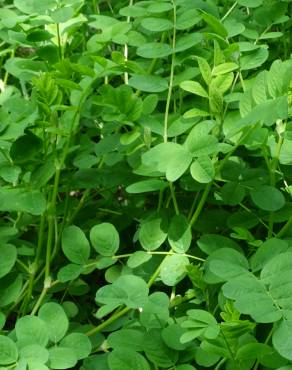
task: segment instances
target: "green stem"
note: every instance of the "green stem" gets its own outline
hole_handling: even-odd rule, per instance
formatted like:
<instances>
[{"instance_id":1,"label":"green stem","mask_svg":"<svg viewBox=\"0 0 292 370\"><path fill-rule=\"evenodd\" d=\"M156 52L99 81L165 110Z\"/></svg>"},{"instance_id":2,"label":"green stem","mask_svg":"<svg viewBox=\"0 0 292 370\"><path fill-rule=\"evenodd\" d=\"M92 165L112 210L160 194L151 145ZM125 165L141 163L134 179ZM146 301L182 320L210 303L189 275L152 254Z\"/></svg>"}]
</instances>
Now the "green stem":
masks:
<instances>
[{"instance_id":1,"label":"green stem","mask_svg":"<svg viewBox=\"0 0 292 370\"><path fill-rule=\"evenodd\" d=\"M175 211L176 215L179 215L180 214L178 206L176 197L175 192L175 190L172 182L169 182L170 192L171 190L171 195Z\"/></svg>"},{"instance_id":2,"label":"green stem","mask_svg":"<svg viewBox=\"0 0 292 370\"><path fill-rule=\"evenodd\" d=\"M190 225L191 227L194 225L198 218L201 213L202 210L204 206L210 191L211 190L212 182L210 182L206 187L203 193L199 203L190 221Z\"/></svg>"},{"instance_id":3,"label":"green stem","mask_svg":"<svg viewBox=\"0 0 292 370\"><path fill-rule=\"evenodd\" d=\"M41 217L39 230L38 241L35 259L32 265L28 284L28 288L23 307L22 312L25 314L27 310L27 307L32 296L35 281L35 277L38 269L39 267L39 262L43 244L45 227L46 219L44 212Z\"/></svg>"},{"instance_id":4,"label":"green stem","mask_svg":"<svg viewBox=\"0 0 292 370\"><path fill-rule=\"evenodd\" d=\"M275 187L276 183L276 171L278 164L280 154L282 145L284 140L283 136L280 136L276 147L275 155L272 161L270 168L270 185L273 187ZM274 212L270 212L269 219L269 225L268 234L268 238L271 238L273 234L274 218Z\"/></svg>"},{"instance_id":5,"label":"green stem","mask_svg":"<svg viewBox=\"0 0 292 370\"><path fill-rule=\"evenodd\" d=\"M176 37L176 6L173 0L172 0L173 10L173 27L172 48L172 52L171 63L170 74L168 92L167 96L165 112L164 121L164 131L163 138L165 143L167 142L168 136L168 123L169 111L172 93L174 76L175 53Z\"/></svg>"},{"instance_id":6,"label":"green stem","mask_svg":"<svg viewBox=\"0 0 292 370\"><path fill-rule=\"evenodd\" d=\"M59 188L59 184L61 169L59 165L59 163L56 168L56 170L51 200L50 201L48 212L48 233L47 244L46 253L45 274L45 279L48 279L50 276L50 271L51 257L54 237L55 223L56 205L58 192Z\"/></svg>"},{"instance_id":7,"label":"green stem","mask_svg":"<svg viewBox=\"0 0 292 370\"><path fill-rule=\"evenodd\" d=\"M237 0L232 6L221 19L221 22L223 22L232 12L236 7L238 4Z\"/></svg>"},{"instance_id":8,"label":"green stem","mask_svg":"<svg viewBox=\"0 0 292 370\"><path fill-rule=\"evenodd\" d=\"M125 308L115 313L110 317L102 323L97 326L86 333L87 336L91 336L101 331L119 318L121 317L131 310L130 308L126 307Z\"/></svg>"},{"instance_id":9,"label":"green stem","mask_svg":"<svg viewBox=\"0 0 292 370\"><path fill-rule=\"evenodd\" d=\"M56 24L57 32L58 48L59 52L59 56L62 61L63 58L63 54L61 40L60 32L60 28L59 23Z\"/></svg>"},{"instance_id":10,"label":"green stem","mask_svg":"<svg viewBox=\"0 0 292 370\"><path fill-rule=\"evenodd\" d=\"M291 216L284 226L280 229L280 230L276 235L277 238L279 238L283 237L288 230L292 224L292 216Z\"/></svg>"},{"instance_id":11,"label":"green stem","mask_svg":"<svg viewBox=\"0 0 292 370\"><path fill-rule=\"evenodd\" d=\"M39 308L42 303L43 300L46 295L48 288L49 287L44 287L34 307L31 313L32 316L34 316L37 312Z\"/></svg>"}]
</instances>

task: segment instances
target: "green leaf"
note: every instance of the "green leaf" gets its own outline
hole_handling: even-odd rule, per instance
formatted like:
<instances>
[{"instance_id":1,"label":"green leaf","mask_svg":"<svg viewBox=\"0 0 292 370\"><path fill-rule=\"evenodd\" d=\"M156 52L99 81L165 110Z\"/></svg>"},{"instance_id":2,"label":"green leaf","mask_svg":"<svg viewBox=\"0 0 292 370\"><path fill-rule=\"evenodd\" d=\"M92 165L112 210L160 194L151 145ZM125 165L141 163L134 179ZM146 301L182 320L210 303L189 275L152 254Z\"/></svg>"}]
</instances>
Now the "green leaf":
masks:
<instances>
[{"instance_id":1,"label":"green leaf","mask_svg":"<svg viewBox=\"0 0 292 370\"><path fill-rule=\"evenodd\" d=\"M47 10L52 8L56 6L56 0L14 0L14 5L22 12L28 14L32 14L37 13L42 14L46 14Z\"/></svg>"},{"instance_id":2,"label":"green leaf","mask_svg":"<svg viewBox=\"0 0 292 370\"><path fill-rule=\"evenodd\" d=\"M256 206L266 211L272 211L270 212L276 211L282 208L285 204L285 199L283 195L279 190L274 187L267 185L262 185L252 190L250 194L253 201Z\"/></svg>"},{"instance_id":3,"label":"green leaf","mask_svg":"<svg viewBox=\"0 0 292 370\"><path fill-rule=\"evenodd\" d=\"M215 171L212 160L207 156L203 156L196 159L192 164L190 168L190 171L193 178L200 183L207 183L211 182L214 178L215 174Z\"/></svg>"},{"instance_id":4,"label":"green leaf","mask_svg":"<svg viewBox=\"0 0 292 370\"><path fill-rule=\"evenodd\" d=\"M151 75L145 75L133 74L131 78L129 80L129 86L130 86L138 90L155 93L156 92L162 92L168 89L168 84L167 80L159 76Z\"/></svg>"},{"instance_id":5,"label":"green leaf","mask_svg":"<svg viewBox=\"0 0 292 370\"><path fill-rule=\"evenodd\" d=\"M218 146L218 141L216 137L211 135L198 134L196 127L190 132L185 142L185 145L187 149L191 152L194 157L199 157L206 156L212 154L217 150Z\"/></svg>"},{"instance_id":6,"label":"green leaf","mask_svg":"<svg viewBox=\"0 0 292 370\"><path fill-rule=\"evenodd\" d=\"M166 327L162 330L161 335L166 345L171 348L175 350L180 351L184 350L186 347L185 345L181 343L180 339L182 335L187 331L177 323L173 323Z\"/></svg>"},{"instance_id":7,"label":"green leaf","mask_svg":"<svg viewBox=\"0 0 292 370\"><path fill-rule=\"evenodd\" d=\"M222 280L220 281L227 281L240 275L244 275L248 273L249 264L246 258L242 254L235 250L230 248L220 248L212 253L208 258L205 264L206 268L210 270L214 274Z\"/></svg>"},{"instance_id":8,"label":"green leaf","mask_svg":"<svg viewBox=\"0 0 292 370\"><path fill-rule=\"evenodd\" d=\"M150 167L155 171L165 173L167 180L173 182L183 175L189 166L192 158L190 153L182 145L170 142L159 144L142 155L142 163Z\"/></svg>"},{"instance_id":9,"label":"green leaf","mask_svg":"<svg viewBox=\"0 0 292 370\"><path fill-rule=\"evenodd\" d=\"M152 3L150 1L150 5L147 8L147 12L156 14L157 13L167 12L168 11L173 9L173 5L170 3L166 2L162 2Z\"/></svg>"},{"instance_id":10,"label":"green leaf","mask_svg":"<svg viewBox=\"0 0 292 370\"><path fill-rule=\"evenodd\" d=\"M191 244L192 236L191 229L188 222L187 218L183 215L176 215L172 218L168 231L168 240L172 249L177 253L185 253L189 248Z\"/></svg>"},{"instance_id":11,"label":"green leaf","mask_svg":"<svg viewBox=\"0 0 292 370\"><path fill-rule=\"evenodd\" d=\"M247 70L254 69L261 66L264 62L268 59L269 53L267 49L263 47L260 48L243 56L240 59L240 66L241 70Z\"/></svg>"},{"instance_id":12,"label":"green leaf","mask_svg":"<svg viewBox=\"0 0 292 370\"><path fill-rule=\"evenodd\" d=\"M91 342L88 337L84 334L80 333L72 333L64 337L60 343L60 346L65 348L69 348L73 350L78 360L86 358L90 355L92 349L92 345Z\"/></svg>"},{"instance_id":13,"label":"green leaf","mask_svg":"<svg viewBox=\"0 0 292 370\"><path fill-rule=\"evenodd\" d=\"M139 241L144 249L150 251L158 249L163 243L166 240L167 234L163 229L162 224L162 218L158 214L154 214L144 221L142 222L139 230L138 237Z\"/></svg>"},{"instance_id":14,"label":"green leaf","mask_svg":"<svg viewBox=\"0 0 292 370\"><path fill-rule=\"evenodd\" d=\"M140 314L140 321L142 325L148 329L153 328L161 328L161 324L166 325L169 318L169 308L170 302L168 297L165 293L161 292L155 292L149 296L148 301L144 306L142 311Z\"/></svg>"},{"instance_id":15,"label":"green leaf","mask_svg":"<svg viewBox=\"0 0 292 370\"><path fill-rule=\"evenodd\" d=\"M243 6L247 7L254 8L258 7L263 4L263 0L239 0L238 3Z\"/></svg>"},{"instance_id":16,"label":"green leaf","mask_svg":"<svg viewBox=\"0 0 292 370\"><path fill-rule=\"evenodd\" d=\"M225 63L215 66L212 71L212 75L216 76L226 74L239 68L237 64L232 62L227 62L229 63Z\"/></svg>"},{"instance_id":17,"label":"green leaf","mask_svg":"<svg viewBox=\"0 0 292 370\"><path fill-rule=\"evenodd\" d=\"M65 7L64 7L56 9L50 13L50 16L55 23L62 23L66 22L72 18L73 18L74 14L74 10L73 7L69 6Z\"/></svg>"},{"instance_id":18,"label":"green leaf","mask_svg":"<svg viewBox=\"0 0 292 370\"><path fill-rule=\"evenodd\" d=\"M8 337L1 335L0 336L0 365L8 365L12 364L16 362L18 358L18 352L17 347L13 340Z\"/></svg>"},{"instance_id":19,"label":"green leaf","mask_svg":"<svg viewBox=\"0 0 292 370\"><path fill-rule=\"evenodd\" d=\"M78 227L73 225L65 228L62 234L62 249L66 257L72 262L78 264L86 264L89 258L90 252L90 246L88 241L83 231Z\"/></svg>"},{"instance_id":20,"label":"green leaf","mask_svg":"<svg viewBox=\"0 0 292 370\"><path fill-rule=\"evenodd\" d=\"M17 255L17 251L15 247L13 245L9 244L5 245L5 244L0 246L0 278L1 278L9 273L13 267L16 261Z\"/></svg>"},{"instance_id":21,"label":"green leaf","mask_svg":"<svg viewBox=\"0 0 292 370\"><path fill-rule=\"evenodd\" d=\"M161 328L157 329L151 329L145 334L143 346L147 357L152 363L156 364L156 366L166 368L172 367L177 362L178 356L177 350L176 352L166 346L161 336Z\"/></svg>"},{"instance_id":22,"label":"green leaf","mask_svg":"<svg viewBox=\"0 0 292 370\"><path fill-rule=\"evenodd\" d=\"M279 239L275 238L271 238L263 242L256 251L251 257L250 261L252 270L254 272L261 270L266 264L268 262L274 257L281 253L283 253L287 251L289 247L288 243L286 241Z\"/></svg>"},{"instance_id":23,"label":"green leaf","mask_svg":"<svg viewBox=\"0 0 292 370\"><path fill-rule=\"evenodd\" d=\"M82 272L83 271L82 266L75 264L69 264L63 267L59 270L57 275L58 279L59 280L64 283L70 281L72 281L78 278Z\"/></svg>"},{"instance_id":24,"label":"green leaf","mask_svg":"<svg viewBox=\"0 0 292 370\"><path fill-rule=\"evenodd\" d=\"M157 191L157 190L161 190L167 187L168 185L165 181L159 180L153 179L155 180L148 180L140 181L130 185L126 188L127 193L137 194L141 193Z\"/></svg>"},{"instance_id":25,"label":"green leaf","mask_svg":"<svg viewBox=\"0 0 292 370\"><path fill-rule=\"evenodd\" d=\"M220 36L224 38L228 37L228 33L226 29L223 25L217 18L210 14L204 13L203 12L202 17L204 20L214 31L216 33Z\"/></svg>"},{"instance_id":26,"label":"green leaf","mask_svg":"<svg viewBox=\"0 0 292 370\"><path fill-rule=\"evenodd\" d=\"M19 342L26 345L37 344L44 347L46 346L49 340L48 331L46 323L41 319L39 317L26 315L28 316L24 316L17 320L15 328L17 338Z\"/></svg>"},{"instance_id":27,"label":"green leaf","mask_svg":"<svg viewBox=\"0 0 292 370\"><path fill-rule=\"evenodd\" d=\"M108 359L109 369L112 370L150 370L150 367L148 363L144 357L140 354L129 348L125 351L121 349L116 349L109 354Z\"/></svg>"},{"instance_id":28,"label":"green leaf","mask_svg":"<svg viewBox=\"0 0 292 370\"><path fill-rule=\"evenodd\" d=\"M184 11L177 15L176 23L175 25L176 29L180 30L184 30L192 27L198 23L201 19L202 18L198 11L196 9L192 9L190 8L186 11Z\"/></svg>"},{"instance_id":29,"label":"green leaf","mask_svg":"<svg viewBox=\"0 0 292 370\"><path fill-rule=\"evenodd\" d=\"M248 360L261 359L261 357L265 357L270 355L273 353L273 349L269 346L265 344L259 343L249 343L245 344L239 348L236 354L236 359L241 360Z\"/></svg>"},{"instance_id":30,"label":"green leaf","mask_svg":"<svg viewBox=\"0 0 292 370\"><path fill-rule=\"evenodd\" d=\"M40 309L38 315L47 325L48 332L50 340L55 343L59 342L64 336L68 330L69 322L64 310L61 305L53 302L49 302L44 304Z\"/></svg>"},{"instance_id":31,"label":"green leaf","mask_svg":"<svg viewBox=\"0 0 292 370\"><path fill-rule=\"evenodd\" d=\"M19 354L21 359L25 359L29 364L30 366L29 368L33 367L40 364L44 364L48 361L49 357L49 353L47 349L46 350L43 346L36 344L29 344L31 345L26 345L20 349L20 350Z\"/></svg>"},{"instance_id":32,"label":"green leaf","mask_svg":"<svg viewBox=\"0 0 292 370\"><path fill-rule=\"evenodd\" d=\"M185 277L186 273L186 267L189 263L189 261L187 257L179 254L174 254L172 255L166 256L161 265L160 274L161 279L165 285L172 286L174 286Z\"/></svg>"},{"instance_id":33,"label":"green leaf","mask_svg":"<svg viewBox=\"0 0 292 370\"><path fill-rule=\"evenodd\" d=\"M119 240L119 235L116 229L112 224L108 223L102 223L91 228L90 233L90 240L94 248L97 252L103 256L112 256L116 253L119 248L120 238Z\"/></svg>"},{"instance_id":34,"label":"green leaf","mask_svg":"<svg viewBox=\"0 0 292 370\"><path fill-rule=\"evenodd\" d=\"M212 72L208 62L203 58L199 57L196 57L196 59L197 59L200 71L204 80L207 85L210 85L212 78Z\"/></svg>"},{"instance_id":35,"label":"green leaf","mask_svg":"<svg viewBox=\"0 0 292 370\"><path fill-rule=\"evenodd\" d=\"M193 94L198 95L203 97L208 98L208 94L205 90L198 82L192 81L184 81L180 83L180 87L184 90Z\"/></svg>"},{"instance_id":36,"label":"green leaf","mask_svg":"<svg viewBox=\"0 0 292 370\"><path fill-rule=\"evenodd\" d=\"M221 192L222 199L225 205L226 204L232 206L234 206L240 203L241 203L245 196L246 192L245 193L245 188L238 183L236 182L230 182L223 185Z\"/></svg>"},{"instance_id":37,"label":"green leaf","mask_svg":"<svg viewBox=\"0 0 292 370\"><path fill-rule=\"evenodd\" d=\"M130 256L127 262L127 265L132 269L137 267L145 263L151 259L152 258L151 254L148 253L143 251L136 251Z\"/></svg>"},{"instance_id":38,"label":"green leaf","mask_svg":"<svg viewBox=\"0 0 292 370\"><path fill-rule=\"evenodd\" d=\"M136 308L143 307L147 302L148 295L149 291L148 287L145 281L141 278L137 276L131 275L122 275L117 279L110 285L104 286L97 291L96 296L96 301L103 304L117 306L121 304L125 304L128 308Z\"/></svg>"},{"instance_id":39,"label":"green leaf","mask_svg":"<svg viewBox=\"0 0 292 370\"><path fill-rule=\"evenodd\" d=\"M118 350L123 348L126 352L129 348L135 351L143 351L143 346L144 332L140 330L132 329L121 329L119 330L114 332L109 335L107 339L109 346L113 348Z\"/></svg>"},{"instance_id":40,"label":"green leaf","mask_svg":"<svg viewBox=\"0 0 292 370\"><path fill-rule=\"evenodd\" d=\"M204 252L209 255L219 249L224 248L228 248L239 249L239 247L237 243L231 239L228 238L222 235L212 234L203 234L197 242L198 245L200 249Z\"/></svg>"},{"instance_id":41,"label":"green leaf","mask_svg":"<svg viewBox=\"0 0 292 370\"><path fill-rule=\"evenodd\" d=\"M292 321L290 320L283 320L273 333L272 340L274 346L278 353L285 358L291 361L292 359Z\"/></svg>"},{"instance_id":42,"label":"green leaf","mask_svg":"<svg viewBox=\"0 0 292 370\"><path fill-rule=\"evenodd\" d=\"M146 43L137 48L137 55L138 55L144 58L151 58L149 59L156 58L162 58L167 56L171 54L172 53L172 49L170 45L163 43L157 43L153 42L151 43Z\"/></svg>"},{"instance_id":43,"label":"green leaf","mask_svg":"<svg viewBox=\"0 0 292 370\"><path fill-rule=\"evenodd\" d=\"M12 272L0 280L0 307L4 307L14 302L16 302L17 299L21 293L23 279L21 274L16 274Z\"/></svg>"},{"instance_id":44,"label":"green leaf","mask_svg":"<svg viewBox=\"0 0 292 370\"><path fill-rule=\"evenodd\" d=\"M76 365L77 361L77 358L73 350L69 348L57 347L53 347L49 349L49 365L51 369L67 369L72 368Z\"/></svg>"},{"instance_id":45,"label":"green leaf","mask_svg":"<svg viewBox=\"0 0 292 370\"><path fill-rule=\"evenodd\" d=\"M173 28L173 24L170 20L163 18L154 18L148 17L150 18L146 18L142 19L141 24L146 30L153 32L161 32L170 30Z\"/></svg>"},{"instance_id":46,"label":"green leaf","mask_svg":"<svg viewBox=\"0 0 292 370\"><path fill-rule=\"evenodd\" d=\"M45 211L46 207L46 201L44 195L40 192L36 190L28 191L24 189L19 188L4 188L0 189L0 211L8 211L25 212L30 213L34 215L41 215Z\"/></svg>"},{"instance_id":47,"label":"green leaf","mask_svg":"<svg viewBox=\"0 0 292 370\"><path fill-rule=\"evenodd\" d=\"M193 309L187 311L188 319L183 322L182 325L183 328L187 328L190 330L181 336L181 343L186 343L196 338L201 335L205 336L208 339L213 339L217 338L220 332L220 328L216 320L209 312L199 309Z\"/></svg>"},{"instance_id":48,"label":"green leaf","mask_svg":"<svg viewBox=\"0 0 292 370\"><path fill-rule=\"evenodd\" d=\"M292 288L291 281L292 261L291 256L291 252L286 252L278 255L265 264L260 275L260 279L252 274L246 274L233 278L224 285L222 289L225 297L235 300L235 306L240 313L251 315L254 320L259 323L266 323L279 321L282 317L291 316L290 292Z\"/></svg>"},{"instance_id":49,"label":"green leaf","mask_svg":"<svg viewBox=\"0 0 292 370\"><path fill-rule=\"evenodd\" d=\"M192 108L184 113L183 118L187 119L191 118L200 117L207 117L211 115L209 112L201 110L201 109L196 108Z\"/></svg>"}]
</instances>

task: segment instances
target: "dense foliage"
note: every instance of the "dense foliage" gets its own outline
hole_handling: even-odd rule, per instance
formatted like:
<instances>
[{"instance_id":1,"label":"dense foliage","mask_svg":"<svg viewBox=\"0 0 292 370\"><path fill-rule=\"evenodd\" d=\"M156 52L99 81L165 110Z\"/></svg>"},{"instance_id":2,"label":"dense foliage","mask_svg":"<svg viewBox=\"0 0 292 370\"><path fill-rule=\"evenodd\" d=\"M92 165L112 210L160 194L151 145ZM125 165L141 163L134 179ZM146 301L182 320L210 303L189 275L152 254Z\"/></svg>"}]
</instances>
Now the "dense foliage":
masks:
<instances>
[{"instance_id":1,"label":"dense foliage","mask_svg":"<svg viewBox=\"0 0 292 370\"><path fill-rule=\"evenodd\" d=\"M33 370L63 369L100 370L186 370L210 368L231 370L266 369L292 370L292 124L290 120L292 96L291 23L292 0L114 0L2 0L0 12L0 183L0 369Z\"/></svg>"}]
</instances>

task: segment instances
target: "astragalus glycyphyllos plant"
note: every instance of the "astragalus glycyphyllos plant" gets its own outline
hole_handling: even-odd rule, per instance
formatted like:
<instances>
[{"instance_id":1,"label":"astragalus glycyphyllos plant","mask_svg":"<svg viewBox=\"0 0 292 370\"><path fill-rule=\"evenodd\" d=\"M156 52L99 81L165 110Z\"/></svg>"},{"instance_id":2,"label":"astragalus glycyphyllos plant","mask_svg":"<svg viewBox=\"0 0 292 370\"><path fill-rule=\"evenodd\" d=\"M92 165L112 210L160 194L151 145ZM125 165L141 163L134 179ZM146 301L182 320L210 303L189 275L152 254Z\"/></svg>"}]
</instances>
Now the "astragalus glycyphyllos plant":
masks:
<instances>
[{"instance_id":1,"label":"astragalus glycyphyllos plant","mask_svg":"<svg viewBox=\"0 0 292 370\"><path fill-rule=\"evenodd\" d=\"M0 369L31 370L70 369L93 370L175 370L210 369L243 370L292 370L292 187L292 126L291 122L292 82L291 41L291 0L269 0L208 1L196 0L100 1L70 0L0 0L0 213Z\"/></svg>"}]
</instances>

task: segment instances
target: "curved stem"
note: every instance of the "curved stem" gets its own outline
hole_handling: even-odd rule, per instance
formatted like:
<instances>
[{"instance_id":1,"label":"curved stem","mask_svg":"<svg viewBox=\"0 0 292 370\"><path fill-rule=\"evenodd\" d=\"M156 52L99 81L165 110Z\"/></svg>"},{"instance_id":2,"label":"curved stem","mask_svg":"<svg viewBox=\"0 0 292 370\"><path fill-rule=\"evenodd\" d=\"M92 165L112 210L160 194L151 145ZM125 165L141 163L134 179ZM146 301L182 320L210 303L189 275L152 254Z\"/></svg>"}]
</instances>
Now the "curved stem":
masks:
<instances>
[{"instance_id":1,"label":"curved stem","mask_svg":"<svg viewBox=\"0 0 292 370\"><path fill-rule=\"evenodd\" d=\"M163 139L166 144L168 137L168 125L169 111L172 93L174 76L175 53L176 37L176 6L173 0L172 0L173 10L173 27L172 48L172 53L171 64L169 82L168 92L167 96L165 112L164 121L164 130Z\"/></svg>"}]
</instances>

